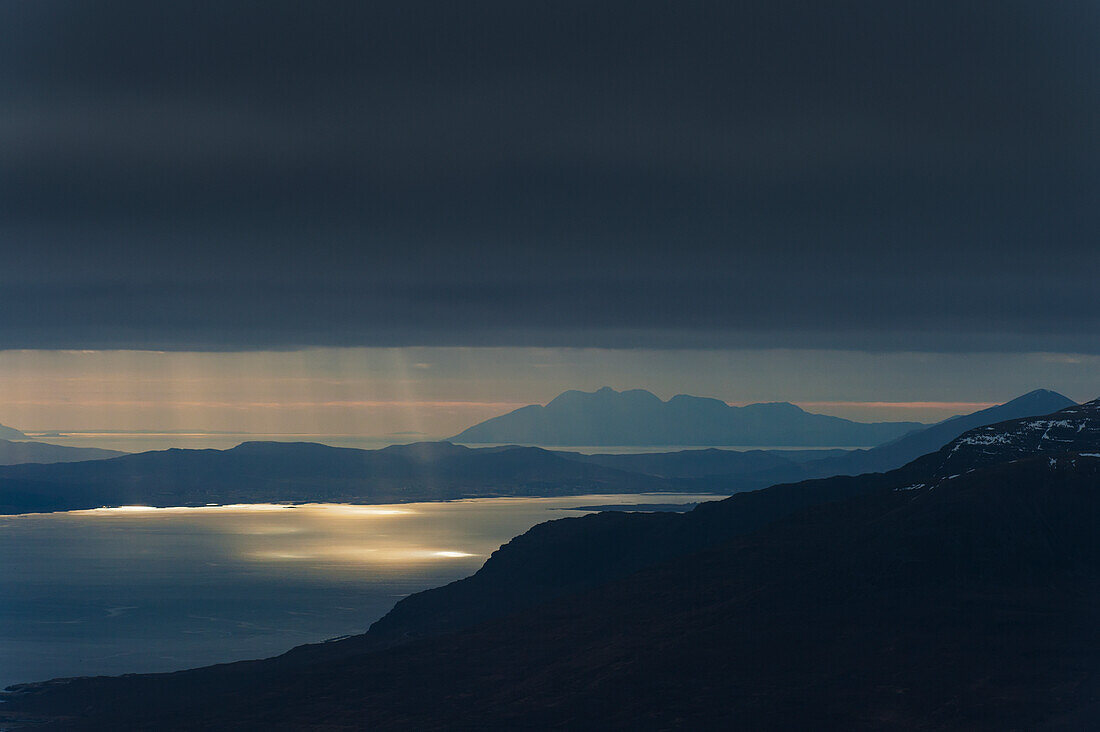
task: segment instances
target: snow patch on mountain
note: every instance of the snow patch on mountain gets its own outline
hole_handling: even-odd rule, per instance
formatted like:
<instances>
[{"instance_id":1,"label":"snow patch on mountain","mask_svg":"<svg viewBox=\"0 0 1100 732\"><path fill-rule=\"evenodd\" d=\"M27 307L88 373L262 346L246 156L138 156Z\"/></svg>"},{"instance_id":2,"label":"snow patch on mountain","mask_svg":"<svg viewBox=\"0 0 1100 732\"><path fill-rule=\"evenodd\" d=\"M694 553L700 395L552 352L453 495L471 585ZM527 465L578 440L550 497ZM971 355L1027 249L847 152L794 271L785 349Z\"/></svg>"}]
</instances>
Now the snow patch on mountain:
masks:
<instances>
[{"instance_id":1,"label":"snow patch on mountain","mask_svg":"<svg viewBox=\"0 0 1100 732\"><path fill-rule=\"evenodd\" d=\"M1100 457L1100 399L1083 404L1071 406L1047 416L1022 418L976 429L963 434L943 449L936 475L938 481L947 480L949 476L987 465L1021 459L1037 453L1047 453L1050 457L1049 465L1052 470L1059 465L1055 456L1078 452L1087 457Z\"/></svg>"}]
</instances>

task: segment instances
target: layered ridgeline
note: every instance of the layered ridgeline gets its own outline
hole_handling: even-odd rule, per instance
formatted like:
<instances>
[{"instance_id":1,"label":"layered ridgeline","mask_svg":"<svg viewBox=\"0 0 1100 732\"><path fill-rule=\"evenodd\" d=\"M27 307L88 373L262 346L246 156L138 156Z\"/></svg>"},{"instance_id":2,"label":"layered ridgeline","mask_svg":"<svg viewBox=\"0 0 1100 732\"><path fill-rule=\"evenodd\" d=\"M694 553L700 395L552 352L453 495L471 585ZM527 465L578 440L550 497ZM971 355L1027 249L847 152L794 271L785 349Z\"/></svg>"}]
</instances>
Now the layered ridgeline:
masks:
<instances>
[{"instance_id":1,"label":"layered ridgeline","mask_svg":"<svg viewBox=\"0 0 1100 732\"><path fill-rule=\"evenodd\" d=\"M72 447L34 441L20 430L0 424L0 465L10 465L24 463L39 463L72 462L102 459L119 456L126 453L105 449Z\"/></svg>"},{"instance_id":2,"label":"layered ridgeline","mask_svg":"<svg viewBox=\"0 0 1100 732\"><path fill-rule=\"evenodd\" d=\"M817 477L883 472L897 468L925 454L933 452L970 429L1012 419L1047 414L1077 404L1068 398L1051 390L1039 389L997 406L960 416L911 432L900 438L867 450L833 451L753 450L745 451L710 449L638 454L599 454L559 453L573 459L655 476L698 481L710 490L731 492Z\"/></svg>"},{"instance_id":3,"label":"layered ridgeline","mask_svg":"<svg viewBox=\"0 0 1100 732\"><path fill-rule=\"evenodd\" d=\"M22 431L0 424L0 440L25 440L29 439Z\"/></svg>"},{"instance_id":4,"label":"layered ridgeline","mask_svg":"<svg viewBox=\"0 0 1100 732\"><path fill-rule=\"evenodd\" d=\"M806 465L815 478L839 474L854 474L892 470L920 456L937 450L966 431L979 427L1017 418L1047 414L1076 405L1071 399L1051 390L1037 389L1003 404L966 415L956 416L868 450L855 450L841 456L831 457Z\"/></svg>"},{"instance_id":5,"label":"layered ridgeline","mask_svg":"<svg viewBox=\"0 0 1100 732\"><path fill-rule=\"evenodd\" d=\"M247 442L228 450L198 450L174 449L133 454L106 460L45 465L31 464L0 467L0 513L42 512L125 505L180 506L220 503L293 502L335 502L380 503L502 496L551 496L689 489L676 482L571 460L537 448L518 447L473 449L448 443L423 443L370 450L331 447L312 443Z\"/></svg>"},{"instance_id":6,"label":"layered ridgeline","mask_svg":"<svg viewBox=\"0 0 1100 732\"><path fill-rule=\"evenodd\" d=\"M566 391L544 406L530 405L471 427L452 438L453 442L470 444L586 445L681 445L794 446L868 446L883 443L925 426L916 422L862 423L836 417L809 413L790 403L764 403L735 408L718 399L678 395L665 402L646 390L617 391L605 386L596 392Z\"/></svg>"},{"instance_id":7,"label":"layered ridgeline","mask_svg":"<svg viewBox=\"0 0 1100 732\"><path fill-rule=\"evenodd\" d=\"M821 451L737 451L713 449L631 455L587 455L525 447L472 448L448 443L424 443L373 450L330 447L311 443L248 442L229 450L162 450L101 460L108 455L94 454L95 462L0 467L0 513L40 512L124 505L178 506L223 503L324 501L374 503L502 496L550 496L657 491L727 494L817 476L893 468L946 442L971 425L1017 416L1042 414L1073 402L1052 392L1034 392L1002 406L932 426L889 445L849 455L820 459ZM25 450L57 447L19 443L12 443ZM867 470L860 469L859 459L869 461ZM68 461L82 459L66 452Z\"/></svg>"},{"instance_id":8,"label":"layered ridgeline","mask_svg":"<svg viewBox=\"0 0 1100 732\"><path fill-rule=\"evenodd\" d=\"M26 463L46 463L75 462L105 459L125 455L123 452L98 448L71 447L27 440L19 441L0 439L0 465L12 465Z\"/></svg>"},{"instance_id":9,"label":"layered ridgeline","mask_svg":"<svg viewBox=\"0 0 1100 732\"><path fill-rule=\"evenodd\" d=\"M888 473L807 481L737 495L684 514L599 514L541 524L499 549L473 577L405 599L363 636L294 650L279 658L171 674L60 681L17 687L0 708L0 720L51 721L55 728L89 728L440 729L462 724L490 727L821 729L1091 729L1100 724L1100 633L1095 610L1100 599L1100 400L1037 419L1016 420L967 432L936 452Z\"/></svg>"}]
</instances>

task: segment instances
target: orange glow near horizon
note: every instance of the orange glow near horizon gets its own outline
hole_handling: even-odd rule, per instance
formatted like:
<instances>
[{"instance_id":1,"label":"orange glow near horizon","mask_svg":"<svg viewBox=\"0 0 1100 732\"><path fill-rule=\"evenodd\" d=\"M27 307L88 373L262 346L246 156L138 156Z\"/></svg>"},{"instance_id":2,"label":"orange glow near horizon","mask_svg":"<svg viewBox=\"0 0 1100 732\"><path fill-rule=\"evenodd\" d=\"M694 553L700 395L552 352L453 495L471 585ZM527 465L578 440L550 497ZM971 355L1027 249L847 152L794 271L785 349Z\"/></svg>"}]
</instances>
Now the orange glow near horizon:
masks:
<instances>
[{"instance_id":1,"label":"orange glow near horizon","mask_svg":"<svg viewBox=\"0 0 1100 732\"><path fill-rule=\"evenodd\" d=\"M351 436L397 441L444 439L472 425L528 404L545 404L566 389L592 391L607 385L620 390L644 387L666 400L679 392L722 399L733 405L788 400L811 411L864 421L934 421L998 404L1038 387L1054 388L1079 401L1095 397L1095 375L1100 357L1066 354L989 355L772 350L746 351L678 351L545 348L346 348L272 352L48 351L0 351L0 423L31 433L116 433L175 434L191 443L208 434Z\"/></svg>"}]
</instances>

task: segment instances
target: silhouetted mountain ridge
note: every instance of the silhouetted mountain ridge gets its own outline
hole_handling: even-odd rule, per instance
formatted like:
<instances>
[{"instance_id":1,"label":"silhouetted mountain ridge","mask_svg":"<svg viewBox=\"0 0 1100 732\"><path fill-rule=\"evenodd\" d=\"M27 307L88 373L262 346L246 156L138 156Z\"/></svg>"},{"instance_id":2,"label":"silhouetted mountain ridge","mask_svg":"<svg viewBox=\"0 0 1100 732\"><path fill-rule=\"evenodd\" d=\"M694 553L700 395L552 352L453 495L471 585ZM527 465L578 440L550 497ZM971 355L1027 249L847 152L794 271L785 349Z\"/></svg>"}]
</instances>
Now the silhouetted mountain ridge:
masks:
<instances>
[{"instance_id":1,"label":"silhouetted mountain ridge","mask_svg":"<svg viewBox=\"0 0 1100 732\"><path fill-rule=\"evenodd\" d=\"M440 729L468 719L483 727L834 729L1038 729L1062 721L1069 728L1094 728L1100 720L1100 632L1094 614L1100 595L1100 489L1100 433L1089 426L1100 419L1100 399L1039 419L1014 420L969 431L938 451L891 472L815 480L736 495L685 514L601 514L540 524L498 550L473 577L404 599L364 636L296 649L280 658L169 674L31 684L15 690L0 714L43 718L74 727L188 729L208 727L290 729L308 726Z\"/></svg>"},{"instance_id":2,"label":"silhouetted mountain ridge","mask_svg":"<svg viewBox=\"0 0 1100 732\"><path fill-rule=\"evenodd\" d=\"M1100 452L1100 399L1086 404L1071 406L1047 416L1011 420L967 431L938 450L893 471L811 480L740 493L722 501L703 504L685 515L666 514L622 519L603 514L542 524L495 552L477 574L446 587L419 593L401 601L371 632L409 637L430 627L437 632L485 620L557 594L596 583L664 558L690 553L760 527L801 510L877 492L927 492L940 485L984 468L1027 458L1034 465L1073 467L1080 458L1083 473L1091 474L1099 468ZM588 557L582 565L572 564L581 555ZM464 602L457 598L479 598L479 602ZM1050 457L1044 455L1059 455L1061 463Z\"/></svg>"},{"instance_id":3,"label":"silhouetted mountain ridge","mask_svg":"<svg viewBox=\"0 0 1100 732\"><path fill-rule=\"evenodd\" d=\"M1018 418L970 430L949 443L935 453L926 456L915 462L929 472L930 484L938 484L963 474L986 466L1026 459L1036 460L1041 456L1047 456L1052 466L1056 465L1056 458L1070 454L1080 455L1085 462L1097 458L1097 453L1089 453L1100 447L1100 399L1085 403L1071 406L1046 416Z\"/></svg>"},{"instance_id":4,"label":"silhouetted mountain ridge","mask_svg":"<svg viewBox=\"0 0 1100 732\"><path fill-rule=\"evenodd\" d=\"M424 442L372 450L331 447L314 443L245 442L229 450L162 450L88 462L0 467L0 512L52 511L129 504L164 506L214 503L330 501L376 503L504 495L566 495L658 491L729 493L840 472L868 455L880 467L884 456L896 461L915 445L935 442L964 426L997 416L1012 416L1051 404L1073 403L1053 392L1035 392L1001 406L934 426L884 447L854 455L815 461L807 458L812 451L738 451L711 449L628 455L587 455L511 445L476 449L447 442ZM717 412L728 409L721 401L679 396L679 403L706 402ZM666 404L647 392L636 392L627 397L640 402ZM591 395L576 392L562 397L585 402ZM782 409L802 414L799 408L789 404ZM755 405L766 413L776 405ZM611 391L612 402L622 396Z\"/></svg>"},{"instance_id":5,"label":"silhouetted mountain ridge","mask_svg":"<svg viewBox=\"0 0 1100 732\"><path fill-rule=\"evenodd\" d=\"M71 447L33 441L0 440L0 465L10 465L26 463L42 463L75 462L104 459L121 456L127 453L96 448Z\"/></svg>"},{"instance_id":6,"label":"silhouetted mountain ridge","mask_svg":"<svg viewBox=\"0 0 1100 732\"><path fill-rule=\"evenodd\" d=\"M734 408L721 400L680 394L665 402L648 391L637 389L620 392L604 387L594 392L565 391L544 406L529 405L471 427L452 438L454 442L474 444L506 443L548 445L717 445L819 446L874 445L898 437L924 425L914 422L861 423L836 417L809 413L795 405L783 402L754 404Z\"/></svg>"},{"instance_id":7,"label":"silhouetted mountain ridge","mask_svg":"<svg viewBox=\"0 0 1100 732\"><path fill-rule=\"evenodd\" d=\"M568 458L666 478L698 481L714 492L731 492L761 488L773 484L834 475L852 475L893 470L925 454L934 452L969 429L1015 418L1048 414L1076 403L1052 390L1034 390L998 406L949 419L868 450L836 451L820 451L825 457L815 458L818 452L811 450L756 450L738 451L713 448L659 453L585 455L567 452L559 452Z\"/></svg>"},{"instance_id":8,"label":"silhouetted mountain ridge","mask_svg":"<svg viewBox=\"0 0 1100 732\"><path fill-rule=\"evenodd\" d=\"M1036 389L1006 403L965 415L960 415L866 450L857 450L843 456L829 458L806 465L806 477L888 471L898 467L923 455L937 450L966 431L978 427L1016 418L1048 414L1075 405L1074 401L1056 392L1045 389Z\"/></svg>"},{"instance_id":9,"label":"silhouetted mountain ridge","mask_svg":"<svg viewBox=\"0 0 1100 732\"><path fill-rule=\"evenodd\" d=\"M5 440L25 440L29 439L23 432L17 429L0 424L0 439Z\"/></svg>"},{"instance_id":10,"label":"silhouetted mountain ridge","mask_svg":"<svg viewBox=\"0 0 1100 732\"><path fill-rule=\"evenodd\" d=\"M353 502L376 503L514 495L571 495L675 490L688 488L659 478L571 460L538 448L475 449L446 443L422 443L371 450L332 447L313 443L247 442L228 450L201 450L173 449L133 454L106 460L46 465L31 464L0 467L0 513L67 510L122 505L168 506L252 502Z\"/></svg>"}]
</instances>

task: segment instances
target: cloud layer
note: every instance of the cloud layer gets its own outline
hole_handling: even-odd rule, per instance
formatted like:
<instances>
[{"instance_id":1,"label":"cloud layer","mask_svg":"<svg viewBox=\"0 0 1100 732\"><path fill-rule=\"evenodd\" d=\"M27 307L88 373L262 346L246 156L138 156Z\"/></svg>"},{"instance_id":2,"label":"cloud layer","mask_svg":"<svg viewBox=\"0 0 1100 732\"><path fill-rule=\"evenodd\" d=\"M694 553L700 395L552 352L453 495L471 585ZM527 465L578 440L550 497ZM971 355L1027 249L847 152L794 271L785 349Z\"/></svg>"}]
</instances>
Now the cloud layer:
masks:
<instances>
[{"instance_id":1,"label":"cloud layer","mask_svg":"<svg viewBox=\"0 0 1100 732\"><path fill-rule=\"evenodd\" d=\"M41 2L0 7L0 313L0 348L138 347L227 350L314 345L426 345L795 346L879 349L1098 350L1100 314L1094 306L1100 190L1100 13L1087 4L997 3L609 2L193 3Z\"/></svg>"}]
</instances>

